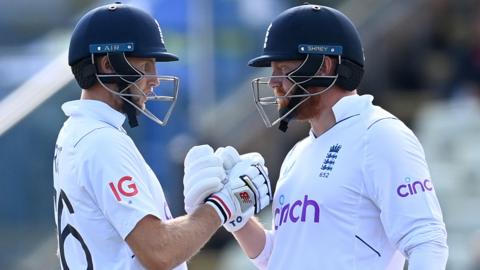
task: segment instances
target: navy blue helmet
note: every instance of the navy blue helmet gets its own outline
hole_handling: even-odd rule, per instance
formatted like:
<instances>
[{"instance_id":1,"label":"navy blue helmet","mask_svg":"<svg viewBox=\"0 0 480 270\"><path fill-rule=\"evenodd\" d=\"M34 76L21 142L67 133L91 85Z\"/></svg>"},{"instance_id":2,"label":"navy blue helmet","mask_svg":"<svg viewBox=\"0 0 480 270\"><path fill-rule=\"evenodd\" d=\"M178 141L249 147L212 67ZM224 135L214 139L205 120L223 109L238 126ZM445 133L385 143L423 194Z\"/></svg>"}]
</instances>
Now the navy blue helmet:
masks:
<instances>
[{"instance_id":1,"label":"navy blue helmet","mask_svg":"<svg viewBox=\"0 0 480 270\"><path fill-rule=\"evenodd\" d=\"M322 46L341 46L342 50L341 55L343 59L348 59L358 65L363 67L364 63L364 54L359 34L356 28L349 18L339 11L330 7L314 5L301 5L287 10L282 13L272 22L267 31L262 55L249 61L249 65L255 67L269 67L271 61L280 60L304 60L307 54L299 52L299 45L304 44ZM330 54L328 51L324 54Z\"/></svg>"},{"instance_id":2,"label":"navy blue helmet","mask_svg":"<svg viewBox=\"0 0 480 270\"><path fill-rule=\"evenodd\" d=\"M178 56L167 52L160 27L156 19L146 12L136 7L115 2L115 3L98 7L85 14L78 22L73 32L70 43L68 61L77 82L82 89L89 89L99 82L105 89L123 100L123 111L127 116L131 127L138 126L137 113L141 113L160 125L166 125L177 99L179 81L178 77L153 74L147 74L135 68L129 61L128 57L147 58L154 58L156 62L178 61ZM158 106L165 103L168 107L156 115L143 104L138 103L143 99L150 101L156 101ZM106 56L114 72L110 73L101 73L97 64L98 58ZM155 85L148 91L139 86L143 80L156 81ZM110 85L116 85L113 89Z\"/></svg>"},{"instance_id":3,"label":"navy blue helmet","mask_svg":"<svg viewBox=\"0 0 480 270\"><path fill-rule=\"evenodd\" d=\"M268 85L268 77L255 78L252 82L256 105L266 125L271 126L280 122L280 129L285 131L289 120L294 119L298 107L310 97L325 92L334 85L349 91L355 90L360 83L364 72L364 52L358 31L350 19L338 10L324 6L306 4L287 9L275 18L267 29L263 49L263 53L259 56L250 60L248 64L253 67L270 67L272 61L283 61L298 60L303 62L298 68L285 76L289 80L293 83L293 89L281 98L289 98L288 107L280 109L278 119L272 123L266 114L262 106L273 105L278 97L261 97L261 89L264 85ZM337 62L335 73L330 76L319 76L318 73L326 56L336 58ZM324 91L313 93L308 91L309 87L323 87Z\"/></svg>"},{"instance_id":4,"label":"navy blue helmet","mask_svg":"<svg viewBox=\"0 0 480 270\"><path fill-rule=\"evenodd\" d=\"M116 3L98 7L88 12L80 19L75 28L71 38L69 50L69 65L72 66L83 58L90 57L91 53L90 46L96 44L133 44L133 48L124 51L126 56L153 58L160 62L167 61L174 61L179 60L177 56L167 52L165 47L162 33L158 22L148 13L138 8L124 4Z\"/></svg>"}]
</instances>

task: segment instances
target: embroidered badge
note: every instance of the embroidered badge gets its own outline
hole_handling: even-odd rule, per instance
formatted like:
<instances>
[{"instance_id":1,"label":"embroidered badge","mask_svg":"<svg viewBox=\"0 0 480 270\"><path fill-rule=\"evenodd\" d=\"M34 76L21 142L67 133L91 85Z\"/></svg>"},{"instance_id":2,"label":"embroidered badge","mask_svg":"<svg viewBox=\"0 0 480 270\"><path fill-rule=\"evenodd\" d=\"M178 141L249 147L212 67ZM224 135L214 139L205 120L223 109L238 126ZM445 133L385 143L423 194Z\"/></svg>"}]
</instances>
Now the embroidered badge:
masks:
<instances>
[{"instance_id":1,"label":"embroidered badge","mask_svg":"<svg viewBox=\"0 0 480 270\"><path fill-rule=\"evenodd\" d=\"M324 178L328 178L329 175L332 170L339 152L342 147L341 145L337 144L331 146L329 151L326 156L321 167L321 171L319 175L319 177Z\"/></svg>"}]
</instances>

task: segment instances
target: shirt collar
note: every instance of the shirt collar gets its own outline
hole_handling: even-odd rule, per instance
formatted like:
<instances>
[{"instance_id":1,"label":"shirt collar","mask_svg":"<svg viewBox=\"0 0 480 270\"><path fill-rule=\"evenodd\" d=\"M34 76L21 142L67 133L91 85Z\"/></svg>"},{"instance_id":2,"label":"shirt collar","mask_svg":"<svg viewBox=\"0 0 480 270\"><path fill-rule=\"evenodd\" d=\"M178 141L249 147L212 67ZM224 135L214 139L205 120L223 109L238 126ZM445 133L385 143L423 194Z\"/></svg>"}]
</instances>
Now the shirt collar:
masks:
<instances>
[{"instance_id":1,"label":"shirt collar","mask_svg":"<svg viewBox=\"0 0 480 270\"><path fill-rule=\"evenodd\" d=\"M361 113L364 107L372 103L373 99L373 95L352 95L350 96L346 96L340 99L332 108L337 124L338 123L348 118L352 117ZM316 138L312 129L309 132L309 137Z\"/></svg>"},{"instance_id":2,"label":"shirt collar","mask_svg":"<svg viewBox=\"0 0 480 270\"><path fill-rule=\"evenodd\" d=\"M97 100L75 100L67 102L62 105L62 109L67 116L75 116L91 118L100 121L104 122L117 128L121 128L125 120L125 115L115 110L105 103Z\"/></svg>"},{"instance_id":3,"label":"shirt collar","mask_svg":"<svg viewBox=\"0 0 480 270\"><path fill-rule=\"evenodd\" d=\"M370 95L352 95L350 96L346 96L340 99L332 108L335 118L337 123L346 119L354 115L357 115L361 113L364 107L372 103L374 97Z\"/></svg>"}]
</instances>

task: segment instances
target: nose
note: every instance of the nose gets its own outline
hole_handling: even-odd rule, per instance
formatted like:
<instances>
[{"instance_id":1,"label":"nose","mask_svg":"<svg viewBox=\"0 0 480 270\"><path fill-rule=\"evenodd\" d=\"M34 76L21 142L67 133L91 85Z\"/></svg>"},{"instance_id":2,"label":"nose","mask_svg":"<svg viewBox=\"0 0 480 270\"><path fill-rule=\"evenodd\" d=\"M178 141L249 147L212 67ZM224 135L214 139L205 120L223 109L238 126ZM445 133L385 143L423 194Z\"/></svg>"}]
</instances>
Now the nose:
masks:
<instances>
[{"instance_id":1,"label":"nose","mask_svg":"<svg viewBox=\"0 0 480 270\"><path fill-rule=\"evenodd\" d=\"M272 88L277 88L281 86L282 84L282 80L283 78L273 76L269 78L268 85Z\"/></svg>"},{"instance_id":2,"label":"nose","mask_svg":"<svg viewBox=\"0 0 480 270\"><path fill-rule=\"evenodd\" d=\"M160 85L160 80L159 78L155 76L150 76L152 77L147 77L147 85L150 87L156 87Z\"/></svg>"}]
</instances>

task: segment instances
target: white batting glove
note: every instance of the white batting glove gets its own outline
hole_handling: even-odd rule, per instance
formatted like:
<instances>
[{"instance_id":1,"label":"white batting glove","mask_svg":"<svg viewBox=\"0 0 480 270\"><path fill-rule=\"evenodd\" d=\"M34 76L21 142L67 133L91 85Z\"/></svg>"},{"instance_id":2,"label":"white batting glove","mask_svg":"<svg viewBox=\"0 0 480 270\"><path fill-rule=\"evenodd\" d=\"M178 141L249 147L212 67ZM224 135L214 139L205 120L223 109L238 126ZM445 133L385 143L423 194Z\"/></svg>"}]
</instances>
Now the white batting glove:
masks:
<instances>
[{"instance_id":1,"label":"white batting glove","mask_svg":"<svg viewBox=\"0 0 480 270\"><path fill-rule=\"evenodd\" d=\"M214 154L213 148L208 145L193 146L187 154L184 163L184 172L185 172L183 180L184 186L184 195L185 211L189 214L193 212L197 208L204 203L206 198L212 194L219 191L223 188L226 175L223 165L223 161L221 158Z\"/></svg>"},{"instance_id":2,"label":"white batting glove","mask_svg":"<svg viewBox=\"0 0 480 270\"><path fill-rule=\"evenodd\" d=\"M241 228L249 218L258 213L270 203L272 196L270 182L267 174L263 169L263 165L255 163L250 160L245 160L237 163L231 170L229 176L229 180L221 191L214 194L207 198L206 203L212 206L216 211L226 229L232 232Z\"/></svg>"},{"instance_id":3,"label":"white batting glove","mask_svg":"<svg viewBox=\"0 0 480 270\"><path fill-rule=\"evenodd\" d=\"M241 161L241 157L237 150L233 147L232 146L228 146L226 147L220 147L215 151L215 155L221 158L223 162L223 166L226 172L228 173L237 163Z\"/></svg>"},{"instance_id":4,"label":"white batting glove","mask_svg":"<svg viewBox=\"0 0 480 270\"><path fill-rule=\"evenodd\" d=\"M252 165L256 165L260 166L263 170L264 174L268 178L268 169L264 166L265 162L263 157L259 153L255 152L248 153L239 155L237 150L230 146L224 148L222 147L218 148L215 152L216 155L221 157L224 162L223 164L227 174L230 178L232 168L241 161L249 160ZM234 216L232 220L224 224L225 229L230 232L236 231L242 228L253 215L251 211L240 215ZM265 205L265 202L260 210L267 206L270 202L271 198ZM270 183L268 179L268 189L271 190ZM257 179L257 181L261 181L261 179ZM272 194L271 191L268 193Z\"/></svg>"}]
</instances>

